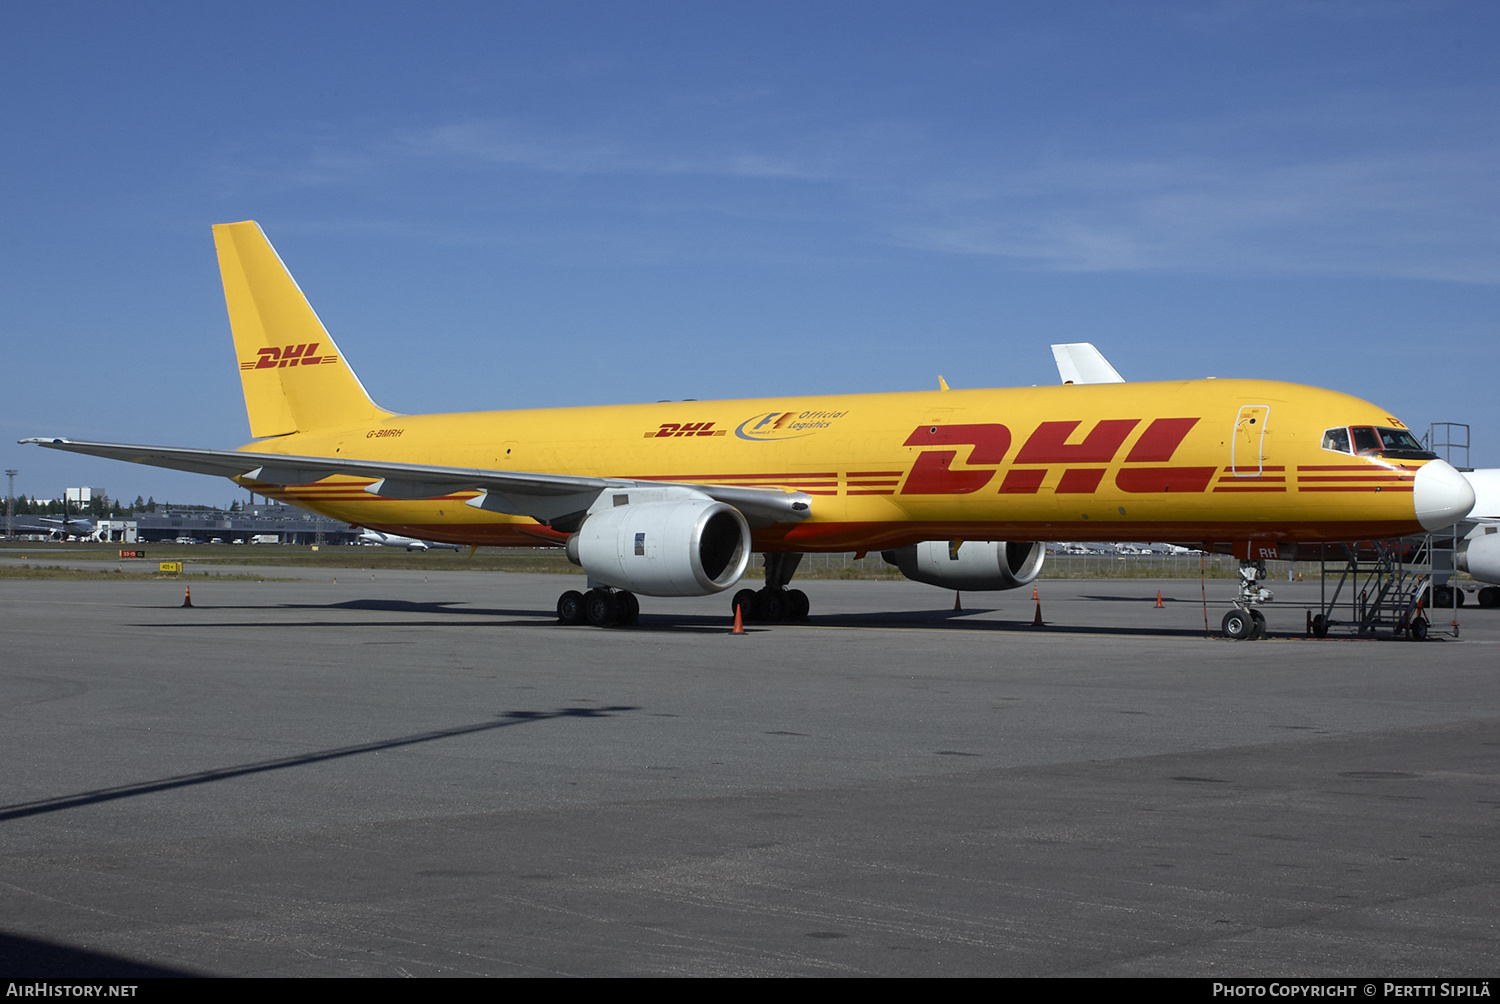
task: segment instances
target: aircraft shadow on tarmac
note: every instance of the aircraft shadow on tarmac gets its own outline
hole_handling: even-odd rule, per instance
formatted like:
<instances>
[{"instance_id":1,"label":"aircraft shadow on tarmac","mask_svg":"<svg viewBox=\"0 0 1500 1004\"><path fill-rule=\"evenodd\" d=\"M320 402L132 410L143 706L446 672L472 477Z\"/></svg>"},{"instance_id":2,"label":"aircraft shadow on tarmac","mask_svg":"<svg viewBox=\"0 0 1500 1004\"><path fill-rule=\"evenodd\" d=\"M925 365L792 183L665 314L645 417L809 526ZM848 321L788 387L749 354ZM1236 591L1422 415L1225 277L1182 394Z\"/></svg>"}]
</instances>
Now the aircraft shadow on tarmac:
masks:
<instances>
[{"instance_id":1,"label":"aircraft shadow on tarmac","mask_svg":"<svg viewBox=\"0 0 1500 1004\"><path fill-rule=\"evenodd\" d=\"M958 630L1025 633L1045 630L1078 634L1148 637L1205 637L1200 628L1179 628L1147 624L1100 626L1047 622L1038 630L1028 612L1019 611L1016 620L976 619L997 612L996 608L971 607L966 609L902 610L814 615L800 625L750 622L744 626L748 635L788 627L882 628L887 630L949 628ZM549 610L480 608L459 600L418 601L378 598L323 603L205 606L192 608L205 611L258 610L371 612L400 615L421 615L421 619L379 621L382 627L484 626L489 627L543 627L582 631L600 630L592 627L563 627ZM713 634L729 632L730 615L641 613L638 624L620 630L635 632L668 631ZM158 630L168 628L314 628L347 627L349 622L322 620L260 620L251 623L195 620L176 624L140 624L136 626ZM1154 608L1155 596L1086 595L1084 600L1134 603L1146 610ZM1192 602L1163 597L1163 603ZM435 616L464 618L460 621L440 619ZM490 621L477 625L475 619Z\"/></svg>"},{"instance_id":2,"label":"aircraft shadow on tarmac","mask_svg":"<svg viewBox=\"0 0 1500 1004\"><path fill-rule=\"evenodd\" d=\"M285 769L520 725L569 718L607 718L619 713L638 710L638 706L609 706L600 708L566 707L550 711L511 711L498 716L495 720L297 755L83 792L46 799L0 806L0 822L159 792Z\"/></svg>"},{"instance_id":3,"label":"aircraft shadow on tarmac","mask_svg":"<svg viewBox=\"0 0 1500 1004\"><path fill-rule=\"evenodd\" d=\"M35 979L102 980L199 977L207 974L153 964L24 936L0 932L0 971L12 979Z\"/></svg>"}]
</instances>

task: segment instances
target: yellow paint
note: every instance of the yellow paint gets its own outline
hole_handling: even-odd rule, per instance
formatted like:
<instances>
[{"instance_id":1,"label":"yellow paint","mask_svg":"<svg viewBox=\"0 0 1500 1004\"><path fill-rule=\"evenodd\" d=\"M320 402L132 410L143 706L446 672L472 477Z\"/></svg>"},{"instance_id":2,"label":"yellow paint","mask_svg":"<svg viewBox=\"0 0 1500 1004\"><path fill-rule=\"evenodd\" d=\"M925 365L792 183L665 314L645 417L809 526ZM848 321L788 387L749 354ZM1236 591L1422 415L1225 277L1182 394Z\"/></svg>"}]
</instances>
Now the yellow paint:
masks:
<instances>
[{"instance_id":1,"label":"yellow paint","mask_svg":"<svg viewBox=\"0 0 1500 1004\"><path fill-rule=\"evenodd\" d=\"M1322 432L1333 426L1393 424L1385 410L1345 394L1287 383L1229 379L974 390L927 391L426 415L398 415L374 405L254 222L214 228L252 430L261 440L242 447L246 451L527 472L776 487L811 495L811 517L755 532L757 550L876 550L919 540L1349 540L1421 531L1412 511L1411 477L1422 461L1398 463L1322 450ZM363 493L371 479L339 477L285 489L241 480L252 489L352 523L396 533L467 544L556 542L561 537L527 518L498 514L461 504L475 493L406 502ZM1078 422L1051 462L1027 463L1024 448L1046 423ZM1135 421L1104 459L1068 460L1091 431ZM1196 419L1166 459L1145 448L1155 421ZM316 344L318 362L264 365L268 351ZM925 491L913 465L948 479L945 491Z\"/></svg>"}]
</instances>

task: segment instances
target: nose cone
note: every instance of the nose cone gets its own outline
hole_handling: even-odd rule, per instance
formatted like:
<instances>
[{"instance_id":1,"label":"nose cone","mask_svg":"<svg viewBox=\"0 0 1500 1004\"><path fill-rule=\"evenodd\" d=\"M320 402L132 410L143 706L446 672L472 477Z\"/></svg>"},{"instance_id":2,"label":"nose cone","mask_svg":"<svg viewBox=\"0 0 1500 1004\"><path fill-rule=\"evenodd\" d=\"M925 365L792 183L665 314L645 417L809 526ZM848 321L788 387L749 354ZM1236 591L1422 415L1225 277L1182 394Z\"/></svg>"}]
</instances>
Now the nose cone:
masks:
<instances>
[{"instance_id":1,"label":"nose cone","mask_svg":"<svg viewBox=\"0 0 1500 1004\"><path fill-rule=\"evenodd\" d=\"M1416 517L1422 526L1431 532L1447 528L1467 516L1475 504L1476 498L1473 488L1460 472L1442 460L1432 460L1418 470L1414 480L1413 498Z\"/></svg>"}]
</instances>

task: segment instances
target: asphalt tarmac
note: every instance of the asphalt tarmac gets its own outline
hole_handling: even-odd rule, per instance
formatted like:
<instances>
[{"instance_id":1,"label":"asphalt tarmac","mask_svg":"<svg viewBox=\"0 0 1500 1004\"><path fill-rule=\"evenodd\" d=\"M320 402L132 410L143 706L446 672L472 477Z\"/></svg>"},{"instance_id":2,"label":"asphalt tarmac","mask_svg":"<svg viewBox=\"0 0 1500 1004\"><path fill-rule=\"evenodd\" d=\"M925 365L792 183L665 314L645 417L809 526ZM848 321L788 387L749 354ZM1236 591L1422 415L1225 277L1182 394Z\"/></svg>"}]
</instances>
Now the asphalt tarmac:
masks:
<instances>
[{"instance_id":1,"label":"asphalt tarmac","mask_svg":"<svg viewBox=\"0 0 1500 1004\"><path fill-rule=\"evenodd\" d=\"M911 583L811 581L812 620L729 635L728 597L644 601L641 626L610 630L557 626L551 608L569 576L336 571L299 581L194 580L190 610L176 582L0 581L0 976L19 978L171 975L881 975L1486 976L1500 971L1500 611L1464 609L1456 639L1444 620L1427 642L1301 638L1315 583L1278 584L1266 642L1214 640L1233 583L1184 581L1043 581L1041 629L1029 591L962 596Z\"/></svg>"}]
</instances>

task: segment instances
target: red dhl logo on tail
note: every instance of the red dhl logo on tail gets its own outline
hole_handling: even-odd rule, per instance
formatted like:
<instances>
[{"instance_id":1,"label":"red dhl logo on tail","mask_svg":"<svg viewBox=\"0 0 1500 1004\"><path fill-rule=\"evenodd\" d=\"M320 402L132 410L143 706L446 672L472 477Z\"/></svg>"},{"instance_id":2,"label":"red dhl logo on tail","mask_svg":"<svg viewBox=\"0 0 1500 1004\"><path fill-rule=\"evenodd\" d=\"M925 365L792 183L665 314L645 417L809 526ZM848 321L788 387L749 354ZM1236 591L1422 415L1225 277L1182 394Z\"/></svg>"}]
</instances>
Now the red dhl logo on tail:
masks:
<instances>
[{"instance_id":1,"label":"red dhl logo on tail","mask_svg":"<svg viewBox=\"0 0 1500 1004\"><path fill-rule=\"evenodd\" d=\"M296 345L288 345L281 348L269 347L258 349L256 360L241 362L241 370L280 368L301 365L314 365L337 362L337 357L333 355L318 355L317 350L320 343L315 342Z\"/></svg>"},{"instance_id":2,"label":"red dhl logo on tail","mask_svg":"<svg viewBox=\"0 0 1500 1004\"><path fill-rule=\"evenodd\" d=\"M1008 494L1037 494L1052 465L1067 464L1055 489L1055 494L1089 494L1096 491L1105 473L1108 466L1141 421L1137 419L1100 420L1081 440L1070 442L1081 421L1042 422L1021 447L997 491ZM979 424L917 427L902 445L971 447L965 463L981 469L953 469L958 449L931 449L920 453L900 491L904 495L970 494L989 486L998 470L981 468L1002 464L1013 442L1009 428L997 423ZM1119 489L1128 493L1199 492L1206 490L1218 469L1214 467L1135 466L1119 469L1114 482ZM1166 418L1154 420L1141 434L1123 461L1129 464L1163 464L1169 461L1199 418Z\"/></svg>"}]
</instances>

